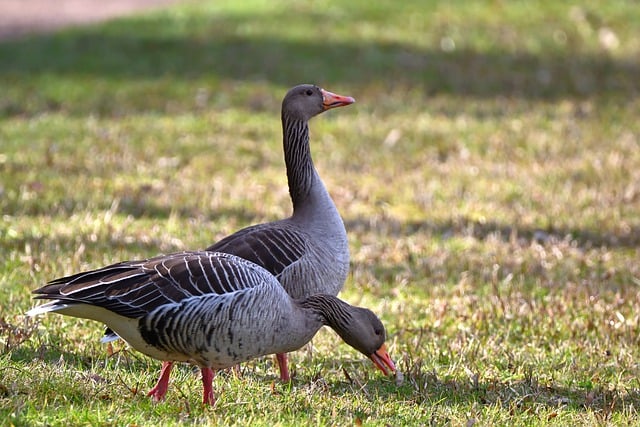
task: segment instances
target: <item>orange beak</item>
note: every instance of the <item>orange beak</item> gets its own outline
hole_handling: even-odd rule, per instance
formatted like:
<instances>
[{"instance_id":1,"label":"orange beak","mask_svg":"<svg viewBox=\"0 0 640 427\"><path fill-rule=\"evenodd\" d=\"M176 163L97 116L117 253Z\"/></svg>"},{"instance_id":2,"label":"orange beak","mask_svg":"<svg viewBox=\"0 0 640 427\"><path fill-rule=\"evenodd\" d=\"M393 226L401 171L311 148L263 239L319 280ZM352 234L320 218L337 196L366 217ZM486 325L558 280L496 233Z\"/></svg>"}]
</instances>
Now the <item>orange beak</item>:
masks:
<instances>
[{"instance_id":1,"label":"orange beak","mask_svg":"<svg viewBox=\"0 0 640 427\"><path fill-rule=\"evenodd\" d=\"M323 110L325 111L334 108L349 105L355 102L355 100L353 97L338 95L320 88L323 98Z\"/></svg>"},{"instance_id":2,"label":"orange beak","mask_svg":"<svg viewBox=\"0 0 640 427\"><path fill-rule=\"evenodd\" d=\"M384 344L382 344L379 349L369 356L370 358L377 367L386 375L390 375L396 371L395 365L388 354L386 348Z\"/></svg>"}]
</instances>

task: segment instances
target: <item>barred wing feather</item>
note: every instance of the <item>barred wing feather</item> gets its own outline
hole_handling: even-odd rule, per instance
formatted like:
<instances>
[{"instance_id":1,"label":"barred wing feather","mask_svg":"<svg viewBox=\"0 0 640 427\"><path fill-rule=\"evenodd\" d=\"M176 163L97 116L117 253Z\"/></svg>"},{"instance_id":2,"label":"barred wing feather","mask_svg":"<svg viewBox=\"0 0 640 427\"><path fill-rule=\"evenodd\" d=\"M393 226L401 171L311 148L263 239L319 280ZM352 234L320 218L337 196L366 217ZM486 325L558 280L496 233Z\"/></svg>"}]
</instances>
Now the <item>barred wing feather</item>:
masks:
<instances>
[{"instance_id":1,"label":"barred wing feather","mask_svg":"<svg viewBox=\"0 0 640 427\"><path fill-rule=\"evenodd\" d=\"M54 299L66 303L85 303L101 307L127 317L134 318L143 316L166 304L176 303L186 298L211 294L221 295L256 286L274 279L272 275L257 265L232 255L205 251L197 251L164 255L140 261L128 261L115 264L98 269L57 279L34 291L38 299Z\"/></svg>"},{"instance_id":2,"label":"barred wing feather","mask_svg":"<svg viewBox=\"0 0 640 427\"><path fill-rule=\"evenodd\" d=\"M281 226L277 223L261 224L243 229L221 240L215 244L207 248L207 250L227 253L236 255L253 262L263 267L273 275L278 276L289 266L299 261L308 251L306 242L310 239L304 232L291 226L291 224Z\"/></svg>"}]
</instances>

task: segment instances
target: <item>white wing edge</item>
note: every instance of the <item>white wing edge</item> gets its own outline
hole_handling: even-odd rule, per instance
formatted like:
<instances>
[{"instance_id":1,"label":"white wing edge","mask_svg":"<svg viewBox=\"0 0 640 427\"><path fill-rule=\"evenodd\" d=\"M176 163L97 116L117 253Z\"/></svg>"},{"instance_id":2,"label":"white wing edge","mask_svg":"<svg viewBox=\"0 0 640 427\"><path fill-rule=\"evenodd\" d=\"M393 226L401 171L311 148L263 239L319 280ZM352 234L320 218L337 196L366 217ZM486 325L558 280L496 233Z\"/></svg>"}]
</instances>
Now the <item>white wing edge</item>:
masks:
<instances>
[{"instance_id":1,"label":"white wing edge","mask_svg":"<svg viewBox=\"0 0 640 427\"><path fill-rule=\"evenodd\" d=\"M25 315L31 317L50 312L58 311L69 307L71 304L64 303L59 300L54 300L50 302L33 308L26 312Z\"/></svg>"}]
</instances>

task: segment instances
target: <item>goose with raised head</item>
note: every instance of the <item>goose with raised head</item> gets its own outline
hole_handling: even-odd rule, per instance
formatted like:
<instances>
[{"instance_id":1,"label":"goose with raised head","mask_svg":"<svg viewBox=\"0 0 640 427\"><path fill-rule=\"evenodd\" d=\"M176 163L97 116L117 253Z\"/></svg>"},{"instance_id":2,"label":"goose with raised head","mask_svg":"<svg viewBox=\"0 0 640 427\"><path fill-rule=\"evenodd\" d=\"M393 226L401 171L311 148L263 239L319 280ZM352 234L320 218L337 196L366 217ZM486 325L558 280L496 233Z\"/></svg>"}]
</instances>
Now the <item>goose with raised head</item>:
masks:
<instances>
[{"instance_id":1,"label":"goose with raised head","mask_svg":"<svg viewBox=\"0 0 640 427\"><path fill-rule=\"evenodd\" d=\"M212 383L216 370L232 366L262 355L288 352L299 348L308 342L324 324L333 328L345 342L370 358L384 374L391 374L395 367L385 348L385 330L380 320L368 309L352 306L332 295L318 294L301 298L292 298L270 272L251 262L233 255L208 251L169 254L141 261L128 261L54 280L34 291L38 299L54 300L29 310L30 316L51 312L102 322L135 349L151 357L165 361L189 362L201 367L204 404L213 404L215 400ZM156 400L163 399L167 390L169 370L163 369L161 378L149 394Z\"/></svg>"},{"instance_id":2,"label":"goose with raised head","mask_svg":"<svg viewBox=\"0 0 640 427\"><path fill-rule=\"evenodd\" d=\"M290 217L279 221L250 226L224 238L205 250L233 254L258 264L273 274L291 297L300 298L320 293L337 296L343 285L349 271L349 248L344 224L313 163L310 150L308 121L313 117L327 110L351 104L356 101L352 97L339 95L309 84L294 86L288 91L283 100L281 110L284 157L293 212ZM172 361L164 361L162 367L160 379L154 390L166 390L172 366ZM276 353L282 381L289 381L290 377L285 353ZM107 342L119 337L108 328L103 341Z\"/></svg>"},{"instance_id":3,"label":"goose with raised head","mask_svg":"<svg viewBox=\"0 0 640 427\"><path fill-rule=\"evenodd\" d=\"M283 149L290 196L293 207L293 214L288 219L251 226L235 233L210 246L207 250L233 254L254 262L275 275L288 294L294 298L302 298L319 293L337 296L345 281L349 268L349 251L346 231L341 217L313 163L310 149L308 121L313 117L330 109L355 103L352 97L339 95L310 84L301 84L290 89L282 100L281 117L283 132ZM281 380L287 382L290 378L286 354L280 352L277 356ZM169 365L162 369L170 369Z\"/></svg>"}]
</instances>

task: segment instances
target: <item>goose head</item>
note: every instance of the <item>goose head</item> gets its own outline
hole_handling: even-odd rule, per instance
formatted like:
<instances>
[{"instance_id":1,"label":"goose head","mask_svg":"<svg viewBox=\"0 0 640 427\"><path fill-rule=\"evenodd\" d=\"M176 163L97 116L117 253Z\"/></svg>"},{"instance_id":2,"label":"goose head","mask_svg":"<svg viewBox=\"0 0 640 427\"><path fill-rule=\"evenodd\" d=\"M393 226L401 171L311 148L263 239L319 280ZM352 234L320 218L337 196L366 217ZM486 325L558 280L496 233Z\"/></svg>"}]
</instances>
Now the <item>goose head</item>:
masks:
<instances>
[{"instance_id":1,"label":"goose head","mask_svg":"<svg viewBox=\"0 0 640 427\"><path fill-rule=\"evenodd\" d=\"M345 342L371 359L376 366L386 375L392 374L396 369L394 364L387 352L385 344L386 335L384 326L380 320L373 312L368 309L359 307L352 307L351 314L346 322L341 322L339 326L334 328L338 334Z\"/></svg>"},{"instance_id":2,"label":"goose head","mask_svg":"<svg viewBox=\"0 0 640 427\"><path fill-rule=\"evenodd\" d=\"M282 115L299 120L307 121L316 115L333 108L349 105L355 102L354 98L333 93L311 84L303 84L294 87L288 91L283 100L282 107Z\"/></svg>"}]
</instances>

